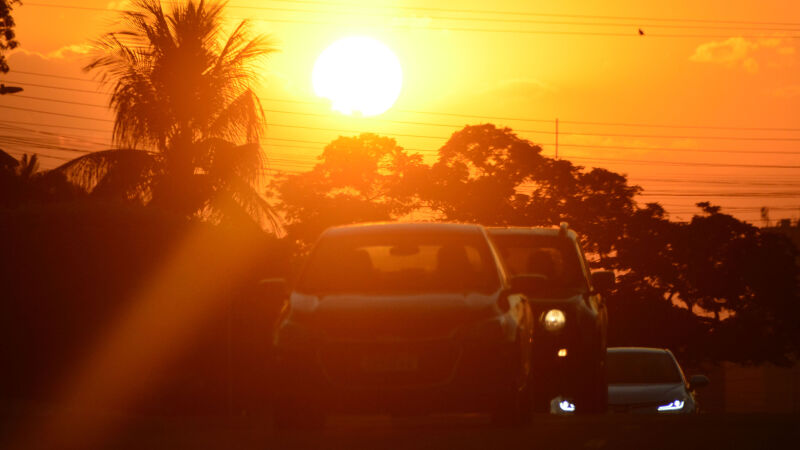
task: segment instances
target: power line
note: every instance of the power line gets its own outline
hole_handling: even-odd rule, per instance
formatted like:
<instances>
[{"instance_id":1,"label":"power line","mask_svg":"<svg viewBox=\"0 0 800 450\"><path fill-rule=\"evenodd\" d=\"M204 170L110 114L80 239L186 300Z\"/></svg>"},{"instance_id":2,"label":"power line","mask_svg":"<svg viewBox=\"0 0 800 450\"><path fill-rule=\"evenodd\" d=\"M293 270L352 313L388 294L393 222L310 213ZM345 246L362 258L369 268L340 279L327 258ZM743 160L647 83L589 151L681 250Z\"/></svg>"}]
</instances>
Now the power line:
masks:
<instances>
[{"instance_id":1,"label":"power line","mask_svg":"<svg viewBox=\"0 0 800 450\"><path fill-rule=\"evenodd\" d=\"M660 124L633 123L627 122L610 122L588 121L566 120L558 119L562 123L581 125L616 126L629 127L658 128L693 129L704 129L744 131L779 131L800 132L800 128L768 127L748 127L726 126L696 125ZM528 118L488 115L424 111L414 110L405 110L399 109L396 111L404 113L435 115L457 117L473 119L481 119L515 121L526 122L553 123L555 119L537 118ZM291 103L317 105L322 102L305 101L297 100L262 97L261 101L267 101Z\"/></svg>"},{"instance_id":2,"label":"power line","mask_svg":"<svg viewBox=\"0 0 800 450\"><path fill-rule=\"evenodd\" d=\"M615 23L611 22L587 22L540 20L513 18L494 18L467 16L426 16L425 19L449 21L483 22L490 23L513 23L539 25L565 25L638 28L644 26L651 28L696 29L735 30L780 31L800 31L798 28L775 28L771 26L755 26L750 25L742 26L687 25L642 23L642 22ZM380 14L373 12L364 12L362 6L356 11L327 10L323 11L317 10L256 6L230 5L226 7L233 9L243 9L276 12L291 12L311 14L333 14L340 15L397 18L390 14Z\"/></svg>"},{"instance_id":3,"label":"power line","mask_svg":"<svg viewBox=\"0 0 800 450\"><path fill-rule=\"evenodd\" d=\"M47 124L43 124L39 122L31 122L11 120L1 119L0 123L8 123L24 125L31 126L46 126L52 128L57 128L84 131L99 132L106 133L111 130L105 129L87 128L70 126Z\"/></svg>"},{"instance_id":4,"label":"power line","mask_svg":"<svg viewBox=\"0 0 800 450\"><path fill-rule=\"evenodd\" d=\"M392 23L383 25L392 28L419 30L490 33L500 33L546 35L578 36L632 37L642 39L640 35L634 31L628 32L595 32L551 30L547 31L541 30L499 28L495 29L487 28L453 27L434 27L428 26L421 28L409 25ZM303 20L254 18L250 17L228 17L237 20L252 20L273 23L290 23L316 25L340 25L333 22L327 22ZM696 34L668 34L648 33L647 37L656 38L728 38L730 35ZM44 4L37 3L25 3L29 6L50 7L84 10L111 11L107 9L75 6ZM776 35L739 35L743 38L774 38ZM792 39L800 38L800 35L782 35L777 37Z\"/></svg>"},{"instance_id":5,"label":"power line","mask_svg":"<svg viewBox=\"0 0 800 450\"><path fill-rule=\"evenodd\" d=\"M714 140L751 141L785 141L798 142L800 138L774 137L745 137L711 136L665 135L606 133L565 132L558 132L562 135L585 136L617 137L655 138L666 139L691 139ZM12 109L16 110L74 118L104 122L113 122L113 120L53 112L28 108L0 105L0 108ZM322 131L342 132L359 134L364 131L306 126L272 123L270 125L276 127L308 129ZM386 133L380 132L384 135L404 137L438 139L442 139L442 136L435 136L414 134ZM516 129L515 132L555 135L555 131L546 130ZM407 122L384 119L380 120L420 125L425 125L420 122ZM436 126L458 126L442 124L436 124Z\"/></svg>"},{"instance_id":6,"label":"power line","mask_svg":"<svg viewBox=\"0 0 800 450\"><path fill-rule=\"evenodd\" d=\"M726 167L749 168L774 169L800 169L800 166L778 165L739 164L723 163L682 162L643 160L614 159L606 158L569 157L568 157L563 159L593 162L606 162L627 163L651 165L691 166L710 167Z\"/></svg>"},{"instance_id":7,"label":"power line","mask_svg":"<svg viewBox=\"0 0 800 450\"><path fill-rule=\"evenodd\" d=\"M58 113L47 111L28 108L17 107L5 105L0 105L0 108L7 109L38 113L71 118L75 118L85 120L90 120L104 122L108 122L113 123L114 121L110 119L104 119L70 114Z\"/></svg>"},{"instance_id":8,"label":"power line","mask_svg":"<svg viewBox=\"0 0 800 450\"><path fill-rule=\"evenodd\" d=\"M19 74L32 75L44 77L48 77L62 79L72 80L84 82L96 83L96 80L93 80L85 78L67 76L54 74L50 74L38 72L24 71L15 69L11 69L10 72L12 74Z\"/></svg>"},{"instance_id":9,"label":"power line","mask_svg":"<svg viewBox=\"0 0 800 450\"><path fill-rule=\"evenodd\" d=\"M445 127L458 127L464 125L452 124L447 124L432 122L426 122L408 121L377 118L370 118L370 120L411 125ZM600 122L588 122L572 121L556 119L519 119L497 118L495 119L507 120L545 122L552 123L557 120L561 123L581 124L600 125ZM326 114L270 109L264 109L265 112L269 112L283 114L289 114L316 117L330 118L330 115ZM674 126L663 126L653 125L654 127L671 128L687 128L710 129L744 130L744 128L726 127L711 127L689 126L682 127ZM555 133L550 131L537 131L531 130L519 129L516 131L543 133ZM800 131L800 129L773 129L771 130L792 131ZM613 125L629 126L645 126L643 125L617 124ZM748 130L764 130L766 129L750 128ZM462 115L466 117L480 117L478 116L470 116ZM643 135L633 135L633 137L640 137ZM602 125L612 125L611 123L605 123ZM428 113L432 115L438 113ZM653 136L657 138L663 136ZM561 134L570 134L561 132ZM593 133L590 135L599 135ZM648 148L652 150L657 148Z\"/></svg>"},{"instance_id":10,"label":"power line","mask_svg":"<svg viewBox=\"0 0 800 450\"><path fill-rule=\"evenodd\" d=\"M64 146L59 142L55 142L52 138L48 139L42 136L32 136L10 135L1 135L0 138L4 139L8 142L12 142L22 144L29 144L35 146L56 146L60 148ZM81 141L83 142L100 147L107 147L103 144L89 141ZM66 140L75 141L79 141L79 139L69 139L63 138Z\"/></svg>"},{"instance_id":11,"label":"power line","mask_svg":"<svg viewBox=\"0 0 800 450\"><path fill-rule=\"evenodd\" d=\"M0 128L12 131L20 131L30 133L36 135L41 135L50 136L67 140L76 141L108 148L112 145L108 143L103 143L86 139L87 137L46 132L41 130L37 130L12 126L4 125L0 122Z\"/></svg>"},{"instance_id":12,"label":"power line","mask_svg":"<svg viewBox=\"0 0 800 450\"><path fill-rule=\"evenodd\" d=\"M40 97L32 96L21 94L15 94L13 98L22 98L41 101L45 101L59 103L77 105L108 109L108 105L96 104L82 102L70 101Z\"/></svg>"},{"instance_id":13,"label":"power line","mask_svg":"<svg viewBox=\"0 0 800 450\"><path fill-rule=\"evenodd\" d=\"M60 156L44 154L34 153L39 157L54 159L64 161L69 161L73 158L68 158ZM9 153L14 153L21 157L26 154L31 154L31 152L26 152L22 150L18 150L13 148L8 150Z\"/></svg>"},{"instance_id":14,"label":"power line","mask_svg":"<svg viewBox=\"0 0 800 450\"><path fill-rule=\"evenodd\" d=\"M686 18L674 18L630 16L568 14L545 13L526 11L512 11L476 9L462 9L393 5L372 5L368 6L360 4L306 0L270 0L276 2L282 3L311 4L332 7L375 8L418 11L445 12L451 13L470 14L505 15L539 17L560 17L605 20L622 20L668 22L681 22L727 24L764 25L795 26L800 27L800 23L784 22L769 22ZM69 5L60 5L26 2L25 6L51 7L84 10L105 11L115 11L110 9ZM231 8L262 9L275 9L273 8L245 6L241 5L225 5Z\"/></svg>"},{"instance_id":15,"label":"power line","mask_svg":"<svg viewBox=\"0 0 800 450\"><path fill-rule=\"evenodd\" d=\"M660 151L679 152L702 153L724 153L747 154L770 154L799 155L800 151L796 151L748 150L707 149L695 148L679 148L657 147L613 145L570 144L561 143L560 146L564 147L579 148L609 149L630 150L649 150Z\"/></svg>"},{"instance_id":16,"label":"power line","mask_svg":"<svg viewBox=\"0 0 800 450\"><path fill-rule=\"evenodd\" d=\"M642 196L655 197L749 197L747 198L756 197L791 198L800 197L800 191L786 192L765 192L761 193L757 192L728 192L730 193L716 192L690 193L671 192L646 191L638 195Z\"/></svg>"},{"instance_id":17,"label":"power line","mask_svg":"<svg viewBox=\"0 0 800 450\"><path fill-rule=\"evenodd\" d=\"M109 95L105 92L94 91L85 89L71 88L63 87L59 86L45 85L26 82L17 81L13 80L4 80L4 82L9 83L20 84L28 86L60 90L72 91L77 92L87 93L99 95Z\"/></svg>"},{"instance_id":18,"label":"power line","mask_svg":"<svg viewBox=\"0 0 800 450\"><path fill-rule=\"evenodd\" d=\"M800 183L796 183L786 182L782 183L776 182L766 182L750 181L743 183L741 179L728 181L722 180L709 180L705 179L701 180L689 179L649 178L651 177L628 177L628 181L637 184L641 181L645 181L651 183L661 183L690 185L697 184L727 185L732 186L738 186L744 184L752 186L777 187L800 187Z\"/></svg>"},{"instance_id":19,"label":"power line","mask_svg":"<svg viewBox=\"0 0 800 450\"><path fill-rule=\"evenodd\" d=\"M571 14L542 13L538 12L476 9L460 9L429 7L422 7L402 5L379 5L374 7L378 7L390 9L424 11L447 12L471 14L507 15L522 16L551 17L563 17L608 20L648 20L664 22L683 22L733 24L750 24L773 25L800 26L800 23L782 22L770 22L742 21L711 19L677 18L663 18L626 16ZM363 7L365 6L351 3L318 1L312 0L270 0L275 2L286 3L311 4L329 6L340 6Z\"/></svg>"},{"instance_id":20,"label":"power line","mask_svg":"<svg viewBox=\"0 0 800 450\"><path fill-rule=\"evenodd\" d=\"M584 121L558 119L562 123L580 125L615 126L628 127L659 128L728 130L737 131L777 131L800 132L800 128L770 127L750 127L728 126L699 125L655 124L621 122ZM529 118L473 114L411 110L402 110L398 109L397 112L417 114L436 115L475 119L484 119L544 123L553 123L555 119L537 118ZM107 93L80 89L74 89L58 86L35 84L20 81L6 80L7 82L45 88L67 90L75 90L92 94L107 95ZM261 97L261 101L266 101L316 105L320 105L320 101L306 101L290 99L282 99L266 97ZM322 114L295 111L275 110L264 110L271 112L314 116L329 117ZM70 77L32 72L18 72L32 75L49 76L54 78L75 79ZM427 122L413 122L395 121L402 123L432 125ZM102 106L98 104L81 103L87 106ZM452 126L447 124L438 124L434 126ZM387 119L373 118L372 120L389 120ZM80 80L88 82L97 82L92 80ZM22 94L15 97L24 97Z\"/></svg>"},{"instance_id":21,"label":"power line","mask_svg":"<svg viewBox=\"0 0 800 450\"><path fill-rule=\"evenodd\" d=\"M603 158L572 157L569 159L580 161L599 161L623 163L646 164L656 164L686 166L727 167L762 168L789 169L800 168L800 166L776 165L738 164L687 162L658 161L648 160L635 160ZM273 123L272 126L288 128L307 129L321 131L326 131L343 132L360 134L360 131L329 128L293 125ZM422 138L435 139L443 139L439 136L418 135L412 134L387 133L378 133L380 134L390 136ZM8 107L0 104L0 108L8 108L47 113L47 112L22 108ZM67 115L56 113L49 113L55 115L71 117L84 118L80 116ZM109 122L113 122L110 120L98 119L93 119Z\"/></svg>"}]
</instances>

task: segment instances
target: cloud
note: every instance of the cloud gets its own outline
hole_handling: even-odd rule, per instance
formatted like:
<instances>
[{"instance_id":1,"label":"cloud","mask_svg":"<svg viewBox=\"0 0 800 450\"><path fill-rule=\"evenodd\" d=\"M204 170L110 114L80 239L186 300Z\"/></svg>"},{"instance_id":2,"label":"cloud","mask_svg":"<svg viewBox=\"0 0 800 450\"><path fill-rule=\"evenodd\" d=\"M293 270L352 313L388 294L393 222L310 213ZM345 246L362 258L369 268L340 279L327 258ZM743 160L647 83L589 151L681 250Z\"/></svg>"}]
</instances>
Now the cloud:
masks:
<instances>
[{"instance_id":1,"label":"cloud","mask_svg":"<svg viewBox=\"0 0 800 450\"><path fill-rule=\"evenodd\" d=\"M713 41L699 45L689 59L694 62L720 64L732 68L739 67L751 73L758 71L763 61L767 61L770 66L780 65L780 59L793 57L796 53L794 47L781 38L764 38L756 40L749 40L742 37L732 37L724 41Z\"/></svg>"},{"instance_id":2,"label":"cloud","mask_svg":"<svg viewBox=\"0 0 800 450\"><path fill-rule=\"evenodd\" d=\"M65 60L81 58L87 55L91 51L92 45L87 43L88 44L74 44L68 45L47 53L35 52L22 49L15 51L11 57L17 57L26 56L49 60Z\"/></svg>"},{"instance_id":3,"label":"cloud","mask_svg":"<svg viewBox=\"0 0 800 450\"><path fill-rule=\"evenodd\" d=\"M87 45L69 45L48 53L36 52L20 49L13 52L8 59L11 70L9 75L14 75L16 71L22 71L62 75L72 77L86 78L88 80L92 79L91 75L85 74L82 70L83 66L89 61L88 54L91 48ZM29 78L25 76L26 81Z\"/></svg>"},{"instance_id":4,"label":"cloud","mask_svg":"<svg viewBox=\"0 0 800 450\"><path fill-rule=\"evenodd\" d=\"M757 70L758 64L752 56L752 52L758 48L758 44L739 37L734 37L720 42L710 42L702 44L696 48L695 52L690 58L691 61L700 62L717 63L732 66L740 65L750 72Z\"/></svg>"}]
</instances>

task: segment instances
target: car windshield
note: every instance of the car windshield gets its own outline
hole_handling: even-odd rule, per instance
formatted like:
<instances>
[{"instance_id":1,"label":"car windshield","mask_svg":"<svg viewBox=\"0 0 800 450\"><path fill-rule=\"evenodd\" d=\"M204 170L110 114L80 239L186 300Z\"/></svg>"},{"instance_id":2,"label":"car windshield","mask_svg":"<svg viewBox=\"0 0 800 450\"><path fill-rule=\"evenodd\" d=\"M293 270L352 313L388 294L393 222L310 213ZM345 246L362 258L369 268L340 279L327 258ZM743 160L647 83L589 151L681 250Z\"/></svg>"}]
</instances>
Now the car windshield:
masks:
<instances>
[{"instance_id":1,"label":"car windshield","mask_svg":"<svg viewBox=\"0 0 800 450\"><path fill-rule=\"evenodd\" d=\"M670 384L682 382L682 377L675 361L668 353L636 352L608 352L607 357L608 384Z\"/></svg>"},{"instance_id":2,"label":"car windshield","mask_svg":"<svg viewBox=\"0 0 800 450\"><path fill-rule=\"evenodd\" d=\"M546 276L550 286L556 289L583 289L587 287L580 263L578 251L571 240L557 236L548 236L528 234L516 234L494 233L491 237L502 258L507 269L511 275L536 274Z\"/></svg>"},{"instance_id":3,"label":"car windshield","mask_svg":"<svg viewBox=\"0 0 800 450\"><path fill-rule=\"evenodd\" d=\"M492 251L484 235L478 231L472 232L439 232L408 230L365 230L361 232L330 235L322 238L314 250L298 285L299 291L317 294L340 293L370 293L393 294L413 292L472 292L489 293L498 289L500 285L496 264Z\"/></svg>"}]
</instances>

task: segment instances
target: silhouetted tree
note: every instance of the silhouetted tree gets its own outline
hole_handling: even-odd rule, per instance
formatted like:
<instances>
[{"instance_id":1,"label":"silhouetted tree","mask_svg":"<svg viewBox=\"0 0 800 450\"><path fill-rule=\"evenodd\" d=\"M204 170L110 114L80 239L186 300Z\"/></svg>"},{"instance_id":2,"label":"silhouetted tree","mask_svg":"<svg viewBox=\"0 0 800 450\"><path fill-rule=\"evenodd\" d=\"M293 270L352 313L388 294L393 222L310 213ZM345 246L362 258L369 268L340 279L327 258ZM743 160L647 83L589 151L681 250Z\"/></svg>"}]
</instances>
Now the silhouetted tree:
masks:
<instances>
[{"instance_id":1,"label":"silhouetted tree","mask_svg":"<svg viewBox=\"0 0 800 450\"><path fill-rule=\"evenodd\" d=\"M439 151L439 159L432 167L427 182L419 186L421 195L433 210L440 212L446 220L475 222L491 225L516 224L519 218L518 208L527 203L527 197L516 190L523 182L528 182L547 165L547 160L541 156L541 147L518 137L508 128L500 129L491 124L474 126L468 126L452 135L448 141Z\"/></svg>"},{"instance_id":2,"label":"silhouetted tree","mask_svg":"<svg viewBox=\"0 0 800 450\"><path fill-rule=\"evenodd\" d=\"M565 160L557 160L541 156L541 146L517 137L510 128L500 129L491 124L468 126L454 134L439 152L439 159L432 167L430 176L420 188L422 197L448 220L474 222L491 225L548 226L564 221L583 233L587 250L601 257L614 253L620 236L619 231L637 207L633 197L641 190L638 186L629 186L625 176L600 168L586 170Z\"/></svg>"},{"instance_id":3,"label":"silhouetted tree","mask_svg":"<svg viewBox=\"0 0 800 450\"><path fill-rule=\"evenodd\" d=\"M95 45L96 58L84 69L99 72L101 81L112 88L110 105L115 111L113 140L122 149L93 153L68 163L58 169L89 190L104 196L135 200L185 214L225 215L249 213L263 220L275 220L269 207L253 187L262 169L262 152L258 142L265 125L263 111L252 87L257 77L253 64L257 59L274 50L263 37L247 39L247 22L241 22L226 39L222 35L222 4L189 1L166 12L157 0L137 0L132 11L123 13L123 30L107 33Z\"/></svg>"},{"instance_id":4,"label":"silhouetted tree","mask_svg":"<svg viewBox=\"0 0 800 450\"><path fill-rule=\"evenodd\" d=\"M510 129L484 124L457 131L440 151L438 161L426 168L418 158L412 165L380 165L380 155L392 155L395 141L370 135L370 142L383 142L386 149L366 151L364 143L342 137L330 145L313 171L285 177L272 186L295 237L308 244L327 226L361 221L397 219L419 206L431 208L423 218L473 222L492 225L550 226L565 220L583 236L585 247L595 259L594 264L618 271L619 284L608 300L611 312L610 343L617 345L649 345L672 348L679 356L696 361L725 359L742 362L783 361L800 349L800 332L793 322L800 312L797 288L797 251L786 238L766 233L725 213L709 203L698 203L699 213L688 223L672 222L660 204L638 205L635 198L642 188L628 184L626 176L599 167L589 170L566 161L543 157L539 146L516 136Z\"/></svg>"},{"instance_id":5,"label":"silhouetted tree","mask_svg":"<svg viewBox=\"0 0 800 450\"><path fill-rule=\"evenodd\" d=\"M25 154L18 161L6 153L0 150L0 207L9 208L15 208L21 205L32 203L43 203L77 198L82 194L80 190L66 180L62 174L49 171L39 172L38 156Z\"/></svg>"},{"instance_id":6,"label":"silhouetted tree","mask_svg":"<svg viewBox=\"0 0 800 450\"><path fill-rule=\"evenodd\" d=\"M631 308L618 308L620 336L632 337L637 323L645 317L634 308L627 296L651 303L659 296L670 305L685 304L685 311L697 313L696 322L707 328L707 333L694 336L692 348L685 349L697 359L704 355L711 358L755 363L765 361L788 363L788 357L799 351L800 335L795 320L799 313L797 251L785 236L765 233L753 226L721 212L721 208L702 201L698 206L701 212L688 223L671 222L665 217L662 207L652 204L635 212L627 225L614 260L615 268L623 273L616 293L610 303L628 304ZM685 323L678 329L697 330ZM630 339L623 344L631 345Z\"/></svg>"},{"instance_id":7,"label":"silhouetted tree","mask_svg":"<svg viewBox=\"0 0 800 450\"><path fill-rule=\"evenodd\" d=\"M16 25L12 15L12 11L15 4L21 4L20 0L0 0L0 72L4 73L8 73L9 67L4 53L17 47L19 43L16 39L14 28Z\"/></svg>"},{"instance_id":8,"label":"silhouetted tree","mask_svg":"<svg viewBox=\"0 0 800 450\"><path fill-rule=\"evenodd\" d=\"M340 137L326 146L313 170L299 174L282 176L272 184L271 191L285 215L287 230L291 238L306 244L311 244L323 230L330 226L358 222L391 220L407 214L420 205L415 193L424 176L426 169L419 154L409 154L392 139L367 133L356 137Z\"/></svg>"}]
</instances>

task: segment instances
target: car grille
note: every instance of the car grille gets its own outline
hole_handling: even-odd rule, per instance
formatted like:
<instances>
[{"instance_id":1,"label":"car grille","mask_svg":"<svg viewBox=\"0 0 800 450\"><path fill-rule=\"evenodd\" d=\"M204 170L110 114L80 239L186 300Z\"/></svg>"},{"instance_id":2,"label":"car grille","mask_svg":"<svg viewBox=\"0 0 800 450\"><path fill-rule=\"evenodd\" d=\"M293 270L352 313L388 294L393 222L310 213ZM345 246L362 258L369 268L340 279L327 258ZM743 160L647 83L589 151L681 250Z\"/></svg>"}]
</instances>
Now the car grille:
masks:
<instances>
[{"instance_id":1,"label":"car grille","mask_svg":"<svg viewBox=\"0 0 800 450\"><path fill-rule=\"evenodd\" d=\"M369 342L331 342L321 348L319 355L320 363L324 372L332 384L342 387L353 388L392 388L432 386L446 384L453 376L461 354L460 346L451 340L436 340Z\"/></svg>"}]
</instances>

